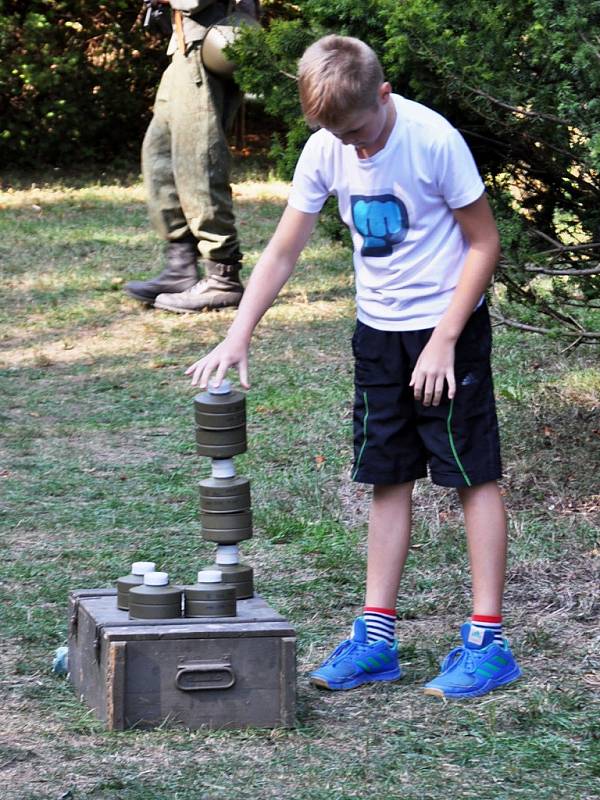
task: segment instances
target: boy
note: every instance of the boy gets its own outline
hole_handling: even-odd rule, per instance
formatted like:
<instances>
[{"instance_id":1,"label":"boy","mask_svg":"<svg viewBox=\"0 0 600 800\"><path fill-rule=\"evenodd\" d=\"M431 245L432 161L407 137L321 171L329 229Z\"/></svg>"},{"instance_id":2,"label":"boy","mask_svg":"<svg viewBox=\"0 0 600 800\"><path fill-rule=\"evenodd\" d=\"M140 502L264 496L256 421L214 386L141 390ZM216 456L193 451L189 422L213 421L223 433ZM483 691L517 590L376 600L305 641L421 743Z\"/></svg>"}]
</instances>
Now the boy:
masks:
<instances>
[{"instance_id":1,"label":"boy","mask_svg":"<svg viewBox=\"0 0 600 800\"><path fill-rule=\"evenodd\" d=\"M212 373L217 384L231 365L238 368L242 385L248 387L248 349L253 330L292 272L327 197L336 194L342 219L350 228L353 240L358 320L352 343L355 360L354 480L374 484L369 523L365 613L355 621L352 633L310 677L315 685L333 690L348 689L373 681L396 680L402 676L394 633L396 597L409 546L412 490L416 479L426 476L428 466L434 483L457 488L464 512L473 583L473 616L461 629L463 645L451 651L437 677L425 686L425 693L450 698L477 696L517 679L521 673L502 635L501 614L507 542L505 512L497 481L501 473L497 425L490 369L490 325L483 294L491 279L499 253L499 236L474 161L462 137L443 117L421 105L392 94L373 50L357 39L331 35L310 46L298 65L300 98L308 123L321 128L309 139L299 159L287 207L270 243L257 263L235 319L224 341L187 370L193 383L205 387Z\"/></svg>"}]
</instances>

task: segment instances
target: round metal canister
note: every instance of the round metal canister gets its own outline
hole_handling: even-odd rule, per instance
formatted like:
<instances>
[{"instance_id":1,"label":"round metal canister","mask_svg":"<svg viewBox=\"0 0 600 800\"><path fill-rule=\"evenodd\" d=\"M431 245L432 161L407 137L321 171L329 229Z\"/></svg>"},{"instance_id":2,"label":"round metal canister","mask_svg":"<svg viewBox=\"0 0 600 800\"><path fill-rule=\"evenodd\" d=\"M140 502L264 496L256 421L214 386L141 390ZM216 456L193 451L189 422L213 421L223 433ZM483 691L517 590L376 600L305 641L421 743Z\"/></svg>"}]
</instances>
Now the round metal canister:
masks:
<instances>
[{"instance_id":1,"label":"round metal canister","mask_svg":"<svg viewBox=\"0 0 600 800\"><path fill-rule=\"evenodd\" d=\"M222 580L224 584L229 584L235 588L236 600L245 599L253 597L254 593L253 574L253 568L244 564L222 564L216 563L212 568L219 569L222 573Z\"/></svg>"},{"instance_id":2,"label":"round metal canister","mask_svg":"<svg viewBox=\"0 0 600 800\"><path fill-rule=\"evenodd\" d=\"M121 610L129 610L129 591L133 588L142 584L144 579L143 577L145 573L155 570L155 562L133 562L130 574L117 579L116 583L117 591L117 607Z\"/></svg>"},{"instance_id":3,"label":"round metal canister","mask_svg":"<svg viewBox=\"0 0 600 800\"><path fill-rule=\"evenodd\" d=\"M200 504L202 513L227 513L249 511L251 507L250 481L246 478L237 477L227 479L209 478L200 482Z\"/></svg>"},{"instance_id":4,"label":"round metal canister","mask_svg":"<svg viewBox=\"0 0 600 800\"><path fill-rule=\"evenodd\" d=\"M229 458L247 451L246 432L245 395L237 391L232 391L229 382L224 380L219 387L209 387L209 391L197 395L194 399L195 411L197 454L213 458Z\"/></svg>"},{"instance_id":5,"label":"round metal canister","mask_svg":"<svg viewBox=\"0 0 600 800\"><path fill-rule=\"evenodd\" d=\"M242 11L233 13L209 27L202 42L201 49L201 55L203 63L206 69L222 78L231 78L237 64L225 54L226 48L237 40L244 26L255 26L259 24L254 17Z\"/></svg>"},{"instance_id":6,"label":"round metal canister","mask_svg":"<svg viewBox=\"0 0 600 800\"><path fill-rule=\"evenodd\" d=\"M146 573L143 585L132 588L129 593L129 617L135 619L169 619L181 617L182 593L182 587L169 585L167 572Z\"/></svg>"},{"instance_id":7,"label":"round metal canister","mask_svg":"<svg viewBox=\"0 0 600 800\"><path fill-rule=\"evenodd\" d=\"M222 570L211 570L203 570L198 573L198 582L192 586L184 587L185 607L185 617L227 617L236 616L236 595L235 588L231 585L222 583Z\"/></svg>"},{"instance_id":8,"label":"round metal canister","mask_svg":"<svg viewBox=\"0 0 600 800\"><path fill-rule=\"evenodd\" d=\"M245 427L227 429L223 428L218 430L206 429L196 426L195 439L196 437L196 451L198 455L219 459L230 458L245 452L247 448L246 431Z\"/></svg>"},{"instance_id":9,"label":"round metal canister","mask_svg":"<svg viewBox=\"0 0 600 800\"><path fill-rule=\"evenodd\" d=\"M201 522L203 528L224 530L252 528L252 513L250 510L234 513L201 513Z\"/></svg>"},{"instance_id":10,"label":"round metal canister","mask_svg":"<svg viewBox=\"0 0 600 800\"><path fill-rule=\"evenodd\" d=\"M207 541L211 541L220 544L234 544L240 541L248 539L252 537L252 513L249 511L237 513L201 513L202 533L202 538Z\"/></svg>"}]
</instances>

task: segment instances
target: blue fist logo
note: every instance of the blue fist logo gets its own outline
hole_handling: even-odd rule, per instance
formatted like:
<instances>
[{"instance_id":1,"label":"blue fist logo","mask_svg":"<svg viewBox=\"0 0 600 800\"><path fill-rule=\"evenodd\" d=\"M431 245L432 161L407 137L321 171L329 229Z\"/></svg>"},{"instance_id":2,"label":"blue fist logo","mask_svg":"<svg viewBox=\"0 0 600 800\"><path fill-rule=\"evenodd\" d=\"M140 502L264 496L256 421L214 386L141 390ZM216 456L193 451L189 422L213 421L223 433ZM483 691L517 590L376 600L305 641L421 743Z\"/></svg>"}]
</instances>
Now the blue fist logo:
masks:
<instances>
[{"instance_id":1,"label":"blue fist logo","mask_svg":"<svg viewBox=\"0 0 600 800\"><path fill-rule=\"evenodd\" d=\"M392 254L393 246L403 241L407 234L409 226L408 215L405 204L392 194L386 194L373 197L363 196L351 196L353 222L357 230L365 239L360 253L364 256L387 256Z\"/></svg>"}]
</instances>

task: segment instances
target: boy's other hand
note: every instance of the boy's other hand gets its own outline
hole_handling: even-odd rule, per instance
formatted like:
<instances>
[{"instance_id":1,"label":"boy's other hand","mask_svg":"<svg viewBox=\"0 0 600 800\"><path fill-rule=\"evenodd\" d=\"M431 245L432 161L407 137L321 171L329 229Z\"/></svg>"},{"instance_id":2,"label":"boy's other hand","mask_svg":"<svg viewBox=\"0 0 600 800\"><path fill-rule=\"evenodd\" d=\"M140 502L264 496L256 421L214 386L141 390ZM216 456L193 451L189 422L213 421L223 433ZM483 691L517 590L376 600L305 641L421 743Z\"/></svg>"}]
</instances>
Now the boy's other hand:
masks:
<instances>
[{"instance_id":1,"label":"boy's other hand","mask_svg":"<svg viewBox=\"0 0 600 800\"><path fill-rule=\"evenodd\" d=\"M218 386L221 382L230 367L236 367L238 371L241 385L245 389L250 389L248 378L248 346L226 338L207 355L197 361L187 368L184 374L192 376L191 384L205 390L214 372L211 383Z\"/></svg>"},{"instance_id":2,"label":"boy's other hand","mask_svg":"<svg viewBox=\"0 0 600 800\"><path fill-rule=\"evenodd\" d=\"M452 399L455 395L456 386L454 372L454 341L443 340L438 338L433 334L427 345L423 349L417 361L411 377L410 386L413 387L415 400L422 401L424 406L438 406L441 400L445 383L448 383L448 398Z\"/></svg>"}]
</instances>

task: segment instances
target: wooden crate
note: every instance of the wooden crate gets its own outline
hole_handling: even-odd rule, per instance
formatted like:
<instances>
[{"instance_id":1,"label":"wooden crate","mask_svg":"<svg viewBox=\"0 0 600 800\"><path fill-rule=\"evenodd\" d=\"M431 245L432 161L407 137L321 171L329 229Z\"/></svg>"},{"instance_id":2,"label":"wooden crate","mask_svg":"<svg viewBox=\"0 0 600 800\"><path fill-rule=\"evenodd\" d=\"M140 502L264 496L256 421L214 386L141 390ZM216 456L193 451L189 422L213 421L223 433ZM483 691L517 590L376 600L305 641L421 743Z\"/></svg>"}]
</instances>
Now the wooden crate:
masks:
<instances>
[{"instance_id":1,"label":"wooden crate","mask_svg":"<svg viewBox=\"0 0 600 800\"><path fill-rule=\"evenodd\" d=\"M181 724L189 728L292 727L295 722L295 632L288 623L258 596L237 602L237 616L229 618L158 620L130 620L127 612L116 609L116 590L78 590L70 594L69 655L70 680L79 696L112 731L133 727L154 727L165 722Z\"/></svg>"}]
</instances>

